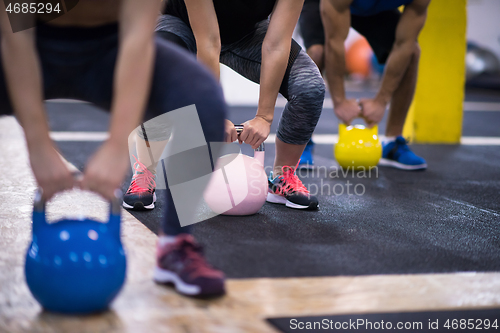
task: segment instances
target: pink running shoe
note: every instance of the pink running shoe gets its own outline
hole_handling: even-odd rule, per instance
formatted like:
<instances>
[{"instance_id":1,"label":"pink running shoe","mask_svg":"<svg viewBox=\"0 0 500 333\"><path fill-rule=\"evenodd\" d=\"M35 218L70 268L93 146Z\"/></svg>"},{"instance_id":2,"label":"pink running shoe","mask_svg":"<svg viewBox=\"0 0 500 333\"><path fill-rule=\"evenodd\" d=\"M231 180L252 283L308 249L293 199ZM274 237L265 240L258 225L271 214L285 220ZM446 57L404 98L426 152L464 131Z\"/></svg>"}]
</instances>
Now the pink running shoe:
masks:
<instances>
[{"instance_id":1,"label":"pink running shoe","mask_svg":"<svg viewBox=\"0 0 500 333\"><path fill-rule=\"evenodd\" d=\"M282 169L283 174L274 178L273 177L273 172L271 171L268 181L269 186L267 198L267 202L280 204L284 204L290 208L308 210L315 210L319 208L318 199L314 196L310 195L310 193L295 173L297 166L295 168L288 166L283 166Z\"/></svg>"},{"instance_id":2,"label":"pink running shoe","mask_svg":"<svg viewBox=\"0 0 500 333\"><path fill-rule=\"evenodd\" d=\"M147 210L154 209L156 200L155 187L156 189L155 175L143 164L134 156L136 162L134 166L135 171L130 185L127 191L124 195L122 206L127 209L136 210Z\"/></svg>"}]
</instances>

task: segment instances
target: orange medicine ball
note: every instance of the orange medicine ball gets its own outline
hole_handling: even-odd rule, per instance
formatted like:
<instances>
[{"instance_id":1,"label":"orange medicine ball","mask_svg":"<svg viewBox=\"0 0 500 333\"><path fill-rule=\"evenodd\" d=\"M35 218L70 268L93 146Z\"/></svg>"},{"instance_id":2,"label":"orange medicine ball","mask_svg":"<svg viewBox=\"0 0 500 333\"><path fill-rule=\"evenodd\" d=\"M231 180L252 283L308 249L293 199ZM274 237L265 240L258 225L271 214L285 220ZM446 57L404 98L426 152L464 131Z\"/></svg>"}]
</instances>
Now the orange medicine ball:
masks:
<instances>
[{"instance_id":1,"label":"orange medicine ball","mask_svg":"<svg viewBox=\"0 0 500 333\"><path fill-rule=\"evenodd\" d=\"M346 54L346 67L347 71L351 74L357 74L362 76L366 78L369 76L371 69L371 58L373 53L369 44L365 38L362 37L357 40L347 49Z\"/></svg>"}]
</instances>

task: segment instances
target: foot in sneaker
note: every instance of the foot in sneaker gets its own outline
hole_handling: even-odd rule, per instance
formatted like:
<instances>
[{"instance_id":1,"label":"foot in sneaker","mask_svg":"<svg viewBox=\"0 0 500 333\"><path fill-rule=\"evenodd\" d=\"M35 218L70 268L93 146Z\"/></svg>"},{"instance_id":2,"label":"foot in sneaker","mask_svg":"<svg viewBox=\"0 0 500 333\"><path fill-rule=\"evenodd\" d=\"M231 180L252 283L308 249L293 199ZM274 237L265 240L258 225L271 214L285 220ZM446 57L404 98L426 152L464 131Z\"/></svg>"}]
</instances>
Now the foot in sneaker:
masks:
<instances>
[{"instance_id":1,"label":"foot in sneaker","mask_svg":"<svg viewBox=\"0 0 500 333\"><path fill-rule=\"evenodd\" d=\"M267 202L273 203L284 204L288 207L297 209L314 210L318 208L318 201L315 196L311 196L309 192L295 173L295 168L288 166L283 166L282 169L283 174L273 178L273 172L271 172L268 181L269 186L267 198Z\"/></svg>"},{"instance_id":2,"label":"foot in sneaker","mask_svg":"<svg viewBox=\"0 0 500 333\"><path fill-rule=\"evenodd\" d=\"M222 272L211 267L206 261L203 255L202 247L195 242L194 237L188 234L182 234L175 237L173 242L157 248L157 265L154 271L154 279L157 283L168 284L173 284L178 292L184 295L193 296L215 296L225 294L224 282L225 278Z\"/></svg>"},{"instance_id":3,"label":"foot in sneaker","mask_svg":"<svg viewBox=\"0 0 500 333\"><path fill-rule=\"evenodd\" d=\"M408 142L402 136L398 136L394 141L389 141L383 145L383 150L382 157L379 162L379 165L385 166L389 166L400 169L407 170L422 170L427 168L426 161L422 158L416 155L412 152L408 146Z\"/></svg>"},{"instance_id":4,"label":"foot in sneaker","mask_svg":"<svg viewBox=\"0 0 500 333\"><path fill-rule=\"evenodd\" d=\"M313 155L315 143L310 139L305 148L301 156L299 163L299 169L313 169L314 163Z\"/></svg>"},{"instance_id":5,"label":"foot in sneaker","mask_svg":"<svg viewBox=\"0 0 500 333\"><path fill-rule=\"evenodd\" d=\"M155 187L156 187L155 176L152 172L148 170L146 166L137 160L134 155L136 162L134 166L135 171L130 185L123 199L123 207L127 209L137 210L154 209L156 200Z\"/></svg>"}]
</instances>

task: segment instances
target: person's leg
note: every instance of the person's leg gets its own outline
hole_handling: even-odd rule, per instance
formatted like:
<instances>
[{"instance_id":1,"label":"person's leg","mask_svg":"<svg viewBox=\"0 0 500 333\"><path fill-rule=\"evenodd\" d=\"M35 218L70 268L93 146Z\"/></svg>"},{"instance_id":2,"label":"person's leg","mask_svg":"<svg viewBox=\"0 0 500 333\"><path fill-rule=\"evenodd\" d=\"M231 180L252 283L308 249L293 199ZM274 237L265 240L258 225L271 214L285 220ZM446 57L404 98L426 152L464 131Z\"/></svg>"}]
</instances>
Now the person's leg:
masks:
<instances>
[{"instance_id":1,"label":"person's leg","mask_svg":"<svg viewBox=\"0 0 500 333\"><path fill-rule=\"evenodd\" d=\"M290 69L287 95L289 96L288 101L283 111L278 128L277 134L276 155L273 172L278 176L281 172L281 168L286 165L292 165L297 164L303 149L310 139L321 114L325 90L324 82L318 69L309 57L301 50Z\"/></svg>"},{"instance_id":2,"label":"person's leg","mask_svg":"<svg viewBox=\"0 0 500 333\"><path fill-rule=\"evenodd\" d=\"M415 42L415 46L410 63L406 70L401 82L391 99L388 122L386 128L386 138L383 143L383 153L379 164L390 166L406 170L420 170L425 169L427 165L424 159L414 154L409 148L405 139L401 136L406 118L414 95L416 84L420 54L420 50L417 42ZM383 12L373 16L363 17L351 15L351 23L353 28L366 37L380 63L384 64L390 55L395 39L395 35L400 16L400 12L397 10Z\"/></svg>"},{"instance_id":3,"label":"person's leg","mask_svg":"<svg viewBox=\"0 0 500 333\"><path fill-rule=\"evenodd\" d=\"M226 108L221 88L211 73L185 51L172 44L157 38L157 53L150 101L145 119L145 127L152 122L162 123L161 114L167 109L178 115L168 120L174 120L171 128L170 149L176 153L162 162L168 174L166 194L167 198L165 216L162 224L158 246L157 266L154 272L155 281L162 283L173 283L178 291L186 295L216 295L224 293L224 274L213 268L205 261L201 248L189 233L189 226L181 227L192 221L196 205L201 201L203 190L193 190L186 194L186 189L192 186L186 183L211 173L213 166L210 160L210 152L213 158L219 154L215 146L208 147L207 143L223 141ZM165 134L161 132L150 131L148 138L164 138ZM202 184L198 181L198 187L207 185L208 179ZM194 118L186 112L194 109ZM165 132L170 133L170 128L164 128ZM180 195L179 184L182 188Z\"/></svg>"},{"instance_id":4,"label":"person's leg","mask_svg":"<svg viewBox=\"0 0 500 333\"><path fill-rule=\"evenodd\" d=\"M160 157L168 142L166 138L167 134L152 138L148 138L145 124L141 124L135 132L132 144L135 144L136 152L137 157L133 155L135 162L133 165L134 173L130 184L123 197L123 201L122 206L127 209L134 210L147 210L155 208L156 196L156 171ZM161 126L157 132L163 132L164 130L160 124L156 124L152 123L155 128Z\"/></svg>"},{"instance_id":5,"label":"person's leg","mask_svg":"<svg viewBox=\"0 0 500 333\"><path fill-rule=\"evenodd\" d=\"M145 127L148 131L147 135L149 141L162 141L168 138L171 130L173 134L172 140L183 133L173 125L171 129L166 126L158 128L149 124L163 123L158 116L163 114L165 110L176 110L191 105L196 105L197 115L204 134L204 149L208 152L206 144L210 142L223 142L223 127L226 108L221 89L219 85L208 70L198 63L194 57L190 57L188 53L176 46L157 38L157 55L150 101L146 115ZM175 208L170 197L167 214L167 223L171 225L171 220L176 219ZM190 198L191 202L199 202L203 193L199 193ZM185 161L187 166L197 161ZM217 152L212 151L212 156L217 156ZM210 171L211 173L211 165L209 160ZM164 226L163 231L167 233Z\"/></svg>"},{"instance_id":6,"label":"person's leg","mask_svg":"<svg viewBox=\"0 0 500 333\"><path fill-rule=\"evenodd\" d=\"M151 172L155 173L159 158L168 142L167 136L171 135L169 131L159 134L158 130L165 130L162 128L159 129L154 122L149 122L147 125L143 124L136 130L137 137L136 144L138 159L146 165ZM156 30L156 36L162 40L172 43L192 53L193 57L196 52L196 42L192 31L183 21L176 17L169 15L163 15L159 18ZM157 141L146 140L147 132L156 132Z\"/></svg>"},{"instance_id":7,"label":"person's leg","mask_svg":"<svg viewBox=\"0 0 500 333\"><path fill-rule=\"evenodd\" d=\"M414 95L418 72L418 67L420 55L420 48L416 41L411 61L405 73L399 86L395 91L391 99L388 120L386 126L386 137L383 144L383 154L379 164L405 170L423 170L427 168L427 163L422 157L418 156L408 147L408 143L402 136L404 124Z\"/></svg>"},{"instance_id":8,"label":"person's leg","mask_svg":"<svg viewBox=\"0 0 500 333\"><path fill-rule=\"evenodd\" d=\"M321 73L324 68L324 41L325 39L324 30L321 19L320 8L320 0L305 0L298 23L299 27L299 31L303 39L307 54L308 54L318 67Z\"/></svg>"},{"instance_id":9,"label":"person's leg","mask_svg":"<svg viewBox=\"0 0 500 333\"><path fill-rule=\"evenodd\" d=\"M152 174L156 174L156 170L161 156L169 140L153 141L144 139L144 134L141 136L136 133L136 140L137 159L142 162ZM143 123L141 126L141 130L147 131Z\"/></svg>"},{"instance_id":10,"label":"person's leg","mask_svg":"<svg viewBox=\"0 0 500 333\"><path fill-rule=\"evenodd\" d=\"M389 111L389 115L386 127L386 137L392 137L401 136L403 131L404 124L414 95L417 80L419 59L420 57L420 48L417 42L415 42L414 51L412 55L411 61L402 79L400 84L392 96Z\"/></svg>"},{"instance_id":11,"label":"person's leg","mask_svg":"<svg viewBox=\"0 0 500 333\"><path fill-rule=\"evenodd\" d=\"M302 51L301 51L291 68L289 77L288 92L290 98L282 114L278 129L276 143L276 156L273 171L274 175L280 175L282 171L282 167L286 165L296 165L304 149L305 145L309 142L322 110L325 88L324 82L319 71L309 57Z\"/></svg>"},{"instance_id":12,"label":"person's leg","mask_svg":"<svg viewBox=\"0 0 500 333\"><path fill-rule=\"evenodd\" d=\"M3 69L1 45L1 34L0 37L0 116L5 115L12 115L13 112L12 107L10 102L10 98L8 93L6 81Z\"/></svg>"},{"instance_id":13,"label":"person's leg","mask_svg":"<svg viewBox=\"0 0 500 333\"><path fill-rule=\"evenodd\" d=\"M297 182L289 188L294 192L302 194L297 202L290 202L296 198L280 192L280 203L286 204L290 207L302 209L317 209L317 199L311 196L294 173L304 148L310 139L321 113L325 90L324 82L317 67L304 51L295 49L295 44L293 43L288 67L279 92L288 100L281 117L276 140L276 155L272 175L272 182L276 179ZM230 45L222 45L221 62L245 77L259 84L260 79L261 49L267 28L267 22L261 22L252 35ZM281 182L279 188L285 187ZM277 191L274 184L273 189Z\"/></svg>"},{"instance_id":14,"label":"person's leg","mask_svg":"<svg viewBox=\"0 0 500 333\"><path fill-rule=\"evenodd\" d=\"M323 70L324 66L324 45L322 44L314 44L309 47L306 51L309 56L314 62L320 70L321 71Z\"/></svg>"},{"instance_id":15,"label":"person's leg","mask_svg":"<svg viewBox=\"0 0 500 333\"><path fill-rule=\"evenodd\" d=\"M166 136L170 135L165 131L162 124L153 121L141 126L137 129L135 138L137 155L137 160L134 166L134 175L130 185L124 196L123 205L126 209L135 210L154 209L156 198L156 169L161 155L168 141ZM175 44L189 51L194 55L196 52L196 44L194 36L190 28L179 18L169 15L163 15L159 17L156 29L156 36L169 43ZM155 133L154 138L145 138L146 132Z\"/></svg>"},{"instance_id":16,"label":"person's leg","mask_svg":"<svg viewBox=\"0 0 500 333\"><path fill-rule=\"evenodd\" d=\"M164 125L154 128L149 134L148 141L163 141L170 136L170 128L173 134L170 140L173 149L183 153L182 144L196 141L199 145L193 150L197 154L178 154L161 162L167 165L168 177L172 176L178 183L165 182L166 194L165 210L161 226L157 255L157 265L154 276L155 280L162 283L173 282L180 293L191 295L209 295L224 293L224 274L208 265L202 254L200 247L189 234L189 225L194 219L194 208L201 200L204 190L190 191L189 196L190 210L183 209L179 211L174 202L176 186L192 179L198 179L201 174L192 174L193 166L204 165L203 170L193 169L206 175L212 171L209 148L206 142L221 142L223 138L226 108L221 89L209 71L204 68L187 52L172 44L157 38L154 70L150 95L144 118L146 129L150 123L160 123L158 119L167 119ZM117 39L108 47L104 42L99 45L102 54L94 56L86 65L88 69L79 79L83 82L75 98L83 99L109 110L112 96L112 90L117 52ZM193 133L178 128L178 124L185 123L186 119L197 121L199 130ZM198 188L203 188L208 183L208 179L203 178L198 184ZM189 109L195 111L184 117L184 111ZM213 156L218 156L218 151L212 151ZM181 118L170 117L174 113ZM206 157L199 161L199 156Z\"/></svg>"},{"instance_id":17,"label":"person's leg","mask_svg":"<svg viewBox=\"0 0 500 333\"><path fill-rule=\"evenodd\" d=\"M183 21L176 17L169 15L163 15L159 18L156 30L156 36L165 41L167 41L177 45L193 53L196 53L196 46L194 36L191 30ZM144 139L146 129L143 123L137 130L136 137L136 147L138 160L142 163L147 166L148 170L155 174L159 158L169 140L153 141ZM153 122L147 125L149 131L155 131L155 123Z\"/></svg>"},{"instance_id":18,"label":"person's leg","mask_svg":"<svg viewBox=\"0 0 500 333\"><path fill-rule=\"evenodd\" d=\"M324 68L324 49L325 35L320 12L320 0L305 0L298 23L299 27L299 31L303 39L306 50L307 53L318 67L321 73ZM300 158L299 167L301 169L312 169L314 166L314 160L313 156L315 143L310 139L305 148Z\"/></svg>"},{"instance_id":19,"label":"person's leg","mask_svg":"<svg viewBox=\"0 0 500 333\"><path fill-rule=\"evenodd\" d=\"M299 165L298 167L305 170L314 168L314 159L313 157L315 144L311 138L308 142L303 151L300 157ZM307 53L317 66L321 73L324 68L324 44L313 44L306 49ZM321 33L323 36L324 41L324 33L321 29ZM318 16L319 14L319 7L318 9ZM303 11L301 15L305 12Z\"/></svg>"},{"instance_id":20,"label":"person's leg","mask_svg":"<svg viewBox=\"0 0 500 333\"><path fill-rule=\"evenodd\" d=\"M194 55L195 55L197 51L196 46L196 40L190 27L185 24L180 18L170 15L161 15L158 20L158 22L155 30L157 36L163 39L173 43L185 49Z\"/></svg>"}]
</instances>

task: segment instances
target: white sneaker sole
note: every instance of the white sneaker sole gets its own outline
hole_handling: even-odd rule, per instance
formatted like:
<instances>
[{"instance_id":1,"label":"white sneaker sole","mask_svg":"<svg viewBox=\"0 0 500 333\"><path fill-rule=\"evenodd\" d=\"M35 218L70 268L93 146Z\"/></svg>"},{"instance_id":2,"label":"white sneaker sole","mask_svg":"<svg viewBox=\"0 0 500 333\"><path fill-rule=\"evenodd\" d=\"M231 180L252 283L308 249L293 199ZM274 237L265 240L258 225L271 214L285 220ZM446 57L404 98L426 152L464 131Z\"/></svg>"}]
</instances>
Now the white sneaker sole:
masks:
<instances>
[{"instance_id":1,"label":"white sneaker sole","mask_svg":"<svg viewBox=\"0 0 500 333\"><path fill-rule=\"evenodd\" d=\"M278 204L285 204L287 207L297 209L307 209L310 207L308 206L298 205L287 200L285 197L268 192L266 200L268 202Z\"/></svg>"},{"instance_id":2,"label":"white sneaker sole","mask_svg":"<svg viewBox=\"0 0 500 333\"><path fill-rule=\"evenodd\" d=\"M155 192L153 196L153 200L152 204L145 206L143 206L143 210L144 209L150 210L155 208L156 197L156 193ZM124 208L133 210L136 208L133 206L129 205L123 201L122 205Z\"/></svg>"},{"instance_id":3,"label":"white sneaker sole","mask_svg":"<svg viewBox=\"0 0 500 333\"><path fill-rule=\"evenodd\" d=\"M396 168L404 170L422 170L427 168L427 164L413 165L407 165L400 163L399 162L383 158L381 158L378 164L381 166L387 166Z\"/></svg>"},{"instance_id":4,"label":"white sneaker sole","mask_svg":"<svg viewBox=\"0 0 500 333\"><path fill-rule=\"evenodd\" d=\"M174 284L175 288L179 293L192 296L195 295L199 295L201 291L200 287L196 285L192 285L188 284L181 280L179 276L175 273L171 271L165 270L158 267L155 267L153 274L154 280L158 283L167 284L165 283L170 283Z\"/></svg>"}]
</instances>

